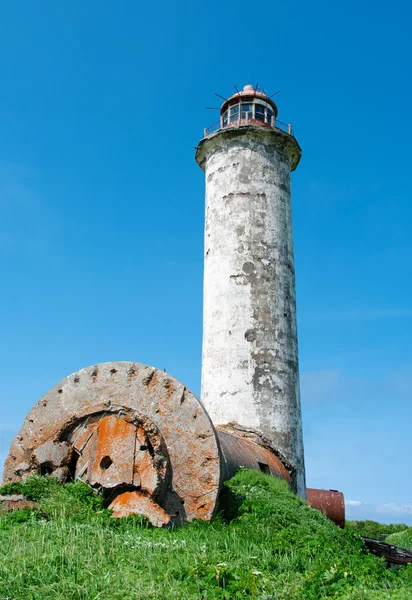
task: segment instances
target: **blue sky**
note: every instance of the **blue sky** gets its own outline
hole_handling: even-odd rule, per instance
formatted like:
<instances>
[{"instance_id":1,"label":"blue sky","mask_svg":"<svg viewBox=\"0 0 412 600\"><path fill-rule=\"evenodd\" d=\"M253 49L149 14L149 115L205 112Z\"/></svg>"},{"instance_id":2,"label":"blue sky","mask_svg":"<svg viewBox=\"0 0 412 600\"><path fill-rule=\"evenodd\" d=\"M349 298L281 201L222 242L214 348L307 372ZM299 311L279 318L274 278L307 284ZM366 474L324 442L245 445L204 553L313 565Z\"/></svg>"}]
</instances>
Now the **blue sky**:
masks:
<instances>
[{"instance_id":1,"label":"blue sky","mask_svg":"<svg viewBox=\"0 0 412 600\"><path fill-rule=\"evenodd\" d=\"M410 136L412 132L409 23L412 11L406 2L311 2L265 2L151 3L94 1L65 3L2 3L0 42L0 267L2 287L0 298L0 359L1 381L0 461L31 406L60 379L85 366L111 360L132 360L164 368L199 394L201 361L204 176L194 160L194 147L217 114L203 107L220 105L213 92L227 96L250 80L277 94L280 120L292 123L304 156L292 179L301 378L308 485L344 490L349 515L412 523L411 441L412 335Z\"/></svg>"}]
</instances>

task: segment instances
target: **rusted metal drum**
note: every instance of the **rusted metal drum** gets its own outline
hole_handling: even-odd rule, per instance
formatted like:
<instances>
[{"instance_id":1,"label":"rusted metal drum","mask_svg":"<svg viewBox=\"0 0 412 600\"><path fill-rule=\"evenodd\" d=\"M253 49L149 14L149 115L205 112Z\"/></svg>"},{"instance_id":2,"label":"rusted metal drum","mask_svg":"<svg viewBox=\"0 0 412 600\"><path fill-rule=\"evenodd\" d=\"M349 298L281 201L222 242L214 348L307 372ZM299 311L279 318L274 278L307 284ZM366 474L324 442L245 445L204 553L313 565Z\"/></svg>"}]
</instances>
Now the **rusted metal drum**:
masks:
<instances>
[{"instance_id":1,"label":"rusted metal drum","mask_svg":"<svg viewBox=\"0 0 412 600\"><path fill-rule=\"evenodd\" d=\"M18 481L32 473L49 474L62 480L82 480L101 492L114 516L120 517L132 513L145 514L154 525L180 524L194 518L210 520L216 508L222 483L233 476L241 465L290 481L294 476L294 467L258 432L233 423L215 428L201 403L186 387L169 375L152 367L130 362L112 362L83 369L63 380L46 394L32 409L14 440L4 466L3 483ZM342 493L308 489L308 504L325 512L337 524L344 525L344 503Z\"/></svg>"},{"instance_id":2,"label":"rusted metal drum","mask_svg":"<svg viewBox=\"0 0 412 600\"><path fill-rule=\"evenodd\" d=\"M292 468L280 454L275 452L268 441L263 438L257 431L243 428L234 424L217 427L217 435L220 445L223 476L223 480L229 479L235 475L240 466L260 471L285 480L290 483Z\"/></svg>"},{"instance_id":3,"label":"rusted metal drum","mask_svg":"<svg viewBox=\"0 0 412 600\"><path fill-rule=\"evenodd\" d=\"M344 528L345 526L345 506L343 493L336 490L325 490L309 488L306 489L307 497L307 503L312 507L322 512L338 526Z\"/></svg>"}]
</instances>

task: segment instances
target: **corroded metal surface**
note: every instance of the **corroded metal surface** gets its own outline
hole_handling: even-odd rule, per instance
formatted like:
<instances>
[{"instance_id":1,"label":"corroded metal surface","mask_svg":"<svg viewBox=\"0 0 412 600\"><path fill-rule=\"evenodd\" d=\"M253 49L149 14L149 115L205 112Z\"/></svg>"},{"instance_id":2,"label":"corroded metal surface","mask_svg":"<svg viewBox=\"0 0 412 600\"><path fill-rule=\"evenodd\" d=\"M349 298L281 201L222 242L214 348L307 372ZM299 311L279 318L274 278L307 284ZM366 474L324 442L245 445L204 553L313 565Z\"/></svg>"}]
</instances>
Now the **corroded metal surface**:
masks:
<instances>
[{"instance_id":1,"label":"corroded metal surface","mask_svg":"<svg viewBox=\"0 0 412 600\"><path fill-rule=\"evenodd\" d=\"M148 497L137 491L133 491L131 492L126 492L116 497L114 501L110 504L109 509L113 511L112 517L117 518L121 518L133 514L138 514L146 516L155 527L163 527L169 525L171 521L171 516L167 513L155 502Z\"/></svg>"},{"instance_id":2,"label":"corroded metal surface","mask_svg":"<svg viewBox=\"0 0 412 600\"><path fill-rule=\"evenodd\" d=\"M267 450L276 457L287 472L285 478L291 483L294 479L296 470L294 465L288 461L285 457L273 443L273 442L264 436L257 429L242 426L234 422L216 426L216 430L219 438L220 433L225 433L244 441L251 442L254 446L258 446ZM258 450L254 448L253 452L257 452Z\"/></svg>"},{"instance_id":3,"label":"corroded metal surface","mask_svg":"<svg viewBox=\"0 0 412 600\"><path fill-rule=\"evenodd\" d=\"M384 557L389 566L412 564L412 552L408 549L396 545L365 537L363 537L364 543L369 551L376 556Z\"/></svg>"},{"instance_id":4,"label":"corroded metal surface","mask_svg":"<svg viewBox=\"0 0 412 600\"><path fill-rule=\"evenodd\" d=\"M113 488L119 485L133 484L133 471L136 440L136 426L114 415L102 417L86 448L91 445L90 454L90 460L87 472L87 479L92 486L100 486L106 488Z\"/></svg>"},{"instance_id":5,"label":"corroded metal surface","mask_svg":"<svg viewBox=\"0 0 412 600\"><path fill-rule=\"evenodd\" d=\"M306 492L307 496L307 503L313 508L325 513L327 517L337 524L339 526L343 528L345 525L345 508L344 497L342 493L336 490L326 490L307 488Z\"/></svg>"},{"instance_id":6,"label":"corroded metal surface","mask_svg":"<svg viewBox=\"0 0 412 600\"><path fill-rule=\"evenodd\" d=\"M37 510L38 506L36 502L27 500L21 495L16 495L14 496L0 496L0 512L5 513L12 512L18 510L24 510L28 508Z\"/></svg>"},{"instance_id":7,"label":"corroded metal surface","mask_svg":"<svg viewBox=\"0 0 412 600\"><path fill-rule=\"evenodd\" d=\"M55 473L63 469L65 474L82 478L95 487L120 491L123 486L133 485L148 497L155 498L159 505L178 523L195 518L210 519L215 509L221 481L219 448L214 428L204 408L188 389L170 375L151 367L129 362L113 362L86 368L66 378L46 394L29 413L20 431L12 443L3 474L3 483L20 480L32 472Z\"/></svg>"},{"instance_id":8,"label":"corroded metal surface","mask_svg":"<svg viewBox=\"0 0 412 600\"><path fill-rule=\"evenodd\" d=\"M226 430L220 430L218 427L217 432L220 445L222 456L223 479L226 480L234 476L240 466L261 471L286 480L290 483L290 476L288 471L278 456L277 456L269 449L251 440L236 434L233 430L230 433Z\"/></svg>"}]
</instances>

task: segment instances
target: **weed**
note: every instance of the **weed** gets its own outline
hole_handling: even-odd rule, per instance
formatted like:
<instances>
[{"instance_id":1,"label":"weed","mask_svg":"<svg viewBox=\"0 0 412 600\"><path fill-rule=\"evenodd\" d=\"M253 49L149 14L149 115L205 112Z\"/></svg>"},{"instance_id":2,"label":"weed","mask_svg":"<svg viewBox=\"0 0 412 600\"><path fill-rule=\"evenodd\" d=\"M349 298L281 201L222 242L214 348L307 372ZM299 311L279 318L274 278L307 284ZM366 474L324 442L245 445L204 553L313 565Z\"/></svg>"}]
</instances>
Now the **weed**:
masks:
<instances>
[{"instance_id":1,"label":"weed","mask_svg":"<svg viewBox=\"0 0 412 600\"><path fill-rule=\"evenodd\" d=\"M312 509L291 493L284 482L257 472L242 470L226 485L226 493L219 513L212 523L195 521L177 529L159 529L148 527L145 519L138 516L119 520L111 518L110 512L104 509L102 498L81 482L62 485L47 478L31 478L22 484L21 493L36 500L40 509L49 515L49 520L40 519L37 511L21 511L25 516L0 515L0 597L16 600L82 600L197 599L201 600L254 598L264 600L316 600L330 598L345 600L411 600L412 567L395 570L387 569L384 562L368 553L355 527L340 530L319 512Z\"/></svg>"}]
</instances>

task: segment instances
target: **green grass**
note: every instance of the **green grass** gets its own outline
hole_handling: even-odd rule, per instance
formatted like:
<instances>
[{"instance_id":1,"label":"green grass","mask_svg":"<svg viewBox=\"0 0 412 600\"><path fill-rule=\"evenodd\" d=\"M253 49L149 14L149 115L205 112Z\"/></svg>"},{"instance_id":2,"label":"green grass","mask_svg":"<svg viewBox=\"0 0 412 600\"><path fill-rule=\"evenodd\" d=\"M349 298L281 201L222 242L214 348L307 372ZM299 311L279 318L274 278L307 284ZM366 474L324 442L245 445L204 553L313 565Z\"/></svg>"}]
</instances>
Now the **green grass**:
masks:
<instances>
[{"instance_id":1,"label":"green grass","mask_svg":"<svg viewBox=\"0 0 412 600\"><path fill-rule=\"evenodd\" d=\"M178 529L166 530L153 529L141 518L114 520L102 507L102 500L81 483L61 485L48 478L30 478L20 489L26 496L37 500L41 509L50 516L50 520L41 519L38 511L27 510L0 517L0 600L107 600L244 598L310 600L329 598L352 600L411 600L412 568L387 569L383 561L367 553L360 537L351 527L341 530L319 513L305 505L289 491L285 483L258 472L241 470L227 485L221 512L211 524L197 521Z\"/></svg>"},{"instance_id":2,"label":"green grass","mask_svg":"<svg viewBox=\"0 0 412 600\"><path fill-rule=\"evenodd\" d=\"M412 551L412 528L408 528L403 531L391 534L386 539L387 543L392 543Z\"/></svg>"},{"instance_id":3,"label":"green grass","mask_svg":"<svg viewBox=\"0 0 412 600\"><path fill-rule=\"evenodd\" d=\"M346 526L359 535L362 536L383 541L391 534L402 532L412 528L410 528L405 524L391 524L389 525L370 520L363 521L346 521Z\"/></svg>"}]
</instances>

